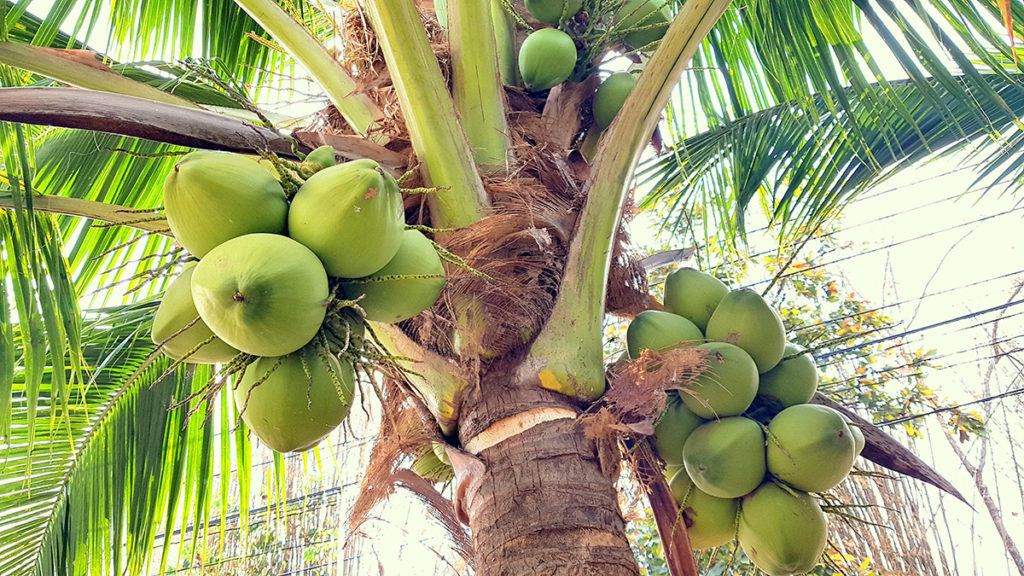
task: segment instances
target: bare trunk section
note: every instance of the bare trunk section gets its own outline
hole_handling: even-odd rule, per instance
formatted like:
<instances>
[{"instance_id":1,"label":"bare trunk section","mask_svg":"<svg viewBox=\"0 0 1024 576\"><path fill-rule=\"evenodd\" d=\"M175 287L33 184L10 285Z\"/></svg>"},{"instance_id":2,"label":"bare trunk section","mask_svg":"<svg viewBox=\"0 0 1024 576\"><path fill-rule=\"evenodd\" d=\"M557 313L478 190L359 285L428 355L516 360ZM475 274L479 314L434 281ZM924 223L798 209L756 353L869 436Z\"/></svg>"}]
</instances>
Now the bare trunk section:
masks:
<instances>
[{"instance_id":1,"label":"bare trunk section","mask_svg":"<svg viewBox=\"0 0 1024 576\"><path fill-rule=\"evenodd\" d=\"M616 476L603 475L596 442L586 438L582 427L575 418L562 418L537 424L482 450L477 456L487 467L466 499L466 510L473 535L477 576L576 575L637 576L638 568L625 534L625 527L614 483ZM526 410L536 407L574 409L570 401L541 390L504 389L488 395L485 380L471 413L461 431L464 443L494 421L511 416L503 399L514 397L512 404Z\"/></svg>"}]
</instances>

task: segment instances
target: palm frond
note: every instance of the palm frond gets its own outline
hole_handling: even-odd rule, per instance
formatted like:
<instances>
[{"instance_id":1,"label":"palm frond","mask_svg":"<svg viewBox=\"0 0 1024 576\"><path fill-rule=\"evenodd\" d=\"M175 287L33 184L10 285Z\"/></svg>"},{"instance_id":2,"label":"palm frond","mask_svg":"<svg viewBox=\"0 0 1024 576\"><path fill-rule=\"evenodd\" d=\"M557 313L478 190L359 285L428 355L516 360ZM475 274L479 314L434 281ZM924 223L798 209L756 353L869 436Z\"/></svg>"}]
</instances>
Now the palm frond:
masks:
<instances>
[{"instance_id":1,"label":"palm frond","mask_svg":"<svg viewBox=\"0 0 1024 576\"><path fill-rule=\"evenodd\" d=\"M984 75L985 91L995 93L1007 106L991 111L984 118L957 105L958 94L949 93L938 79L928 80L926 89L913 81L870 85L868 94L851 89L844 90L852 105L849 112L830 110L824 96L814 97L816 119L806 114L804 105L794 102L721 123L718 127L679 142L665 155L646 166L639 176L653 185L640 207L669 206L667 224L674 229L686 225L685 219L697 206L707 207L721 230L743 231L743 213L754 199L763 198L774 218L791 229L811 226L834 212L867 187L911 164L996 131L1011 131L1024 109L1024 91L1000 74ZM990 171L1000 166L1019 171L1016 161L1024 151L1018 132L993 144ZM881 98L898 99L906 111L891 109L885 114L872 102ZM858 124L861 136L855 140L847 137L852 125ZM933 103L934 94L940 95L939 106Z\"/></svg>"},{"instance_id":2,"label":"palm frond","mask_svg":"<svg viewBox=\"0 0 1024 576\"><path fill-rule=\"evenodd\" d=\"M215 418L204 422L202 409L190 420L187 412L196 406L181 401L207 383L211 371L205 368L168 370L170 360L150 358L154 347L148 336L155 301L94 312L82 331L82 347L88 380L64 407L48 400L53 388L52 367L46 367L41 389L42 402L35 418L28 418L24 373L15 376L11 434L1 448L0 480L0 573L16 576L24 574L68 575L140 574L149 560L159 532L169 537L177 527L205 521L212 490L211 477L218 467L213 457L214 434L237 439L230 426L217 427ZM166 545L159 570L169 559ZM232 465L230 450L223 465ZM34 433L34 444L26 441ZM222 422L233 424L227 415Z\"/></svg>"}]
</instances>

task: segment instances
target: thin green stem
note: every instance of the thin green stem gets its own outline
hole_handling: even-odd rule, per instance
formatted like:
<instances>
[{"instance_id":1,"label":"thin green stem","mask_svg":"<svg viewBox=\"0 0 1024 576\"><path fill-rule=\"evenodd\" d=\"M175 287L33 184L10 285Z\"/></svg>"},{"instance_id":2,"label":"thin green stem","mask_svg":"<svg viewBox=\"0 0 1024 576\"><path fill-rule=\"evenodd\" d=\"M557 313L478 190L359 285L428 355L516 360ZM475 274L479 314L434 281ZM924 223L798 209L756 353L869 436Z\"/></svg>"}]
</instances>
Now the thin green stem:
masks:
<instances>
[{"instance_id":1,"label":"thin green stem","mask_svg":"<svg viewBox=\"0 0 1024 576\"><path fill-rule=\"evenodd\" d=\"M587 198L570 249L558 299L548 322L531 348L529 367L540 375L542 385L565 392L572 391L584 398L596 398L604 389L602 330L608 272L624 201L634 172L644 148L651 137L676 83L703 40L732 0L689 0L671 25L615 120L602 138L594 164L595 170L587 189Z\"/></svg>"},{"instance_id":2,"label":"thin green stem","mask_svg":"<svg viewBox=\"0 0 1024 576\"><path fill-rule=\"evenodd\" d=\"M312 35L308 29L286 12L273 0L236 0L237 4L266 30L306 68L327 94L331 101L353 129L360 134L366 133L382 116L381 111L369 97L358 91L358 86L328 49Z\"/></svg>"},{"instance_id":3,"label":"thin green stem","mask_svg":"<svg viewBox=\"0 0 1024 576\"><path fill-rule=\"evenodd\" d=\"M456 116L455 109L415 4L407 0L377 0L366 3L365 8L383 51L417 156L426 168L425 178L431 186L449 186L449 190L428 197L434 227L462 227L478 221L486 212L489 202L465 136Z\"/></svg>"},{"instance_id":4,"label":"thin green stem","mask_svg":"<svg viewBox=\"0 0 1024 576\"><path fill-rule=\"evenodd\" d=\"M505 168L510 144L504 108L504 101L498 67L498 53L496 48L495 31L492 26L490 0L451 0L448 4L449 43L451 48L453 89L455 103L461 123L477 164L486 172Z\"/></svg>"}]
</instances>

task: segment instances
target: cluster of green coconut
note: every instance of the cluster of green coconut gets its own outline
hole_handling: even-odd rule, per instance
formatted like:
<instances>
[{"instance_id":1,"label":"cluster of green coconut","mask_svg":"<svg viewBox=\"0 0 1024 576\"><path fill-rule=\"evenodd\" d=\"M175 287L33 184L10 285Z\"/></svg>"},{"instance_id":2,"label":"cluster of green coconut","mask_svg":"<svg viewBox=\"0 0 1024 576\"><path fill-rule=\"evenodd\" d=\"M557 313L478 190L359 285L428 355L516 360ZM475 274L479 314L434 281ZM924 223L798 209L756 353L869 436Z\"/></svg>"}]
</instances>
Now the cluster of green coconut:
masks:
<instances>
[{"instance_id":1,"label":"cluster of green coconut","mask_svg":"<svg viewBox=\"0 0 1024 576\"><path fill-rule=\"evenodd\" d=\"M626 50L646 50L660 41L667 31L671 18L665 0L627 0L619 4L611 3L612 9L606 14L585 14L584 0L527 0L524 7L538 21L552 26L537 29L528 35L520 47L518 62L523 84L529 91L536 92L550 89L570 79L577 70L589 68L586 64L580 66L578 46L593 40L594 36L606 42L610 40ZM627 72L618 72L605 79L594 96L593 109L595 123L602 129L608 127L635 84L635 77ZM599 23L596 30L588 30L589 39L576 36L580 21Z\"/></svg>"},{"instance_id":2,"label":"cluster of green coconut","mask_svg":"<svg viewBox=\"0 0 1024 576\"><path fill-rule=\"evenodd\" d=\"M664 352L676 347L695 347L706 352L706 367L684 390L670 393L669 401L655 428L656 449L666 463L666 476L682 513L694 549L714 548L737 538L748 557L763 571L773 576L805 573L815 567L827 541L826 517L812 493L830 490L847 477L865 442L861 431L836 410L810 403L817 387L818 373L813 357L796 344L788 343L780 317L758 293L748 289L732 290L712 276L694 269L679 269L668 276L665 287L665 311L646 311L637 316L627 329L628 353L636 359L644 349Z\"/></svg>"},{"instance_id":3,"label":"cluster of green coconut","mask_svg":"<svg viewBox=\"0 0 1024 576\"><path fill-rule=\"evenodd\" d=\"M444 284L444 269L432 242L417 230L406 230L402 198L397 182L373 161L359 160L336 165L334 150L326 146L311 153L293 177L308 176L290 198L273 172L251 158L231 153L196 151L183 157L166 178L163 189L166 218L176 241L194 258L168 286L154 319L151 337L165 354L181 362L225 364L240 376L234 388L235 403L247 425L270 447L281 452L306 450L317 444L346 418L354 391L353 359L358 358L366 320L393 323L416 315L435 302Z\"/></svg>"}]
</instances>

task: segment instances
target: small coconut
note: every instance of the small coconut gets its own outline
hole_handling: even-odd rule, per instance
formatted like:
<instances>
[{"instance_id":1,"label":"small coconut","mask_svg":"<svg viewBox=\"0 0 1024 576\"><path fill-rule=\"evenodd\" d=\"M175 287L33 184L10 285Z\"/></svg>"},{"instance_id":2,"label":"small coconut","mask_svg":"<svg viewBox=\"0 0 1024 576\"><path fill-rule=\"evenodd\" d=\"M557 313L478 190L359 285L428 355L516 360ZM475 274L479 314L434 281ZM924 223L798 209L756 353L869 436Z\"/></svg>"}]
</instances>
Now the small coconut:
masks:
<instances>
[{"instance_id":1,"label":"small coconut","mask_svg":"<svg viewBox=\"0 0 1024 576\"><path fill-rule=\"evenodd\" d=\"M155 344L162 344L161 351L172 359L204 364L225 363L233 359L240 352L216 336L199 316L192 297L191 288L191 280L196 262L187 263L183 270L170 284L166 290L153 320L152 337ZM184 328L194 322L191 327ZM207 343L199 347L202 342Z\"/></svg>"},{"instance_id":2,"label":"small coconut","mask_svg":"<svg viewBox=\"0 0 1024 576\"><path fill-rule=\"evenodd\" d=\"M663 311L647 310L638 314L629 324L626 336L627 348L630 358L638 358L644 349L659 351L672 346L686 342L700 343L703 339L703 334L692 322L680 316Z\"/></svg>"},{"instance_id":3,"label":"small coconut","mask_svg":"<svg viewBox=\"0 0 1024 576\"><path fill-rule=\"evenodd\" d=\"M686 441L693 430L702 425L704 421L685 406L676 391L669 391L666 406L655 426L655 444L657 452L668 465L682 465L682 449Z\"/></svg>"},{"instance_id":4,"label":"small coconut","mask_svg":"<svg viewBox=\"0 0 1024 576\"><path fill-rule=\"evenodd\" d=\"M708 340L731 343L745 350L754 361L758 368L758 372L763 374L776 366L783 356L786 341L784 328L780 317L757 292L749 289L733 290L724 296L707 323L706 335Z\"/></svg>"},{"instance_id":5,"label":"small coconut","mask_svg":"<svg viewBox=\"0 0 1024 576\"><path fill-rule=\"evenodd\" d=\"M667 275L665 282L664 295L664 302L665 310L689 319L703 331L706 331L708 321L722 299L729 291L728 287L721 281L712 275L693 268L681 268Z\"/></svg>"},{"instance_id":6,"label":"small coconut","mask_svg":"<svg viewBox=\"0 0 1024 576\"><path fill-rule=\"evenodd\" d=\"M796 344L786 343L784 348L783 359L773 368L760 376L757 394L760 396L775 400L784 408L809 402L814 395L818 380L818 371L813 356L809 354L804 354L804 348Z\"/></svg>"},{"instance_id":7,"label":"small coconut","mask_svg":"<svg viewBox=\"0 0 1024 576\"><path fill-rule=\"evenodd\" d=\"M700 345L696 348L707 351L706 363L704 369L680 395L684 404L694 413L702 418L708 419L740 415L750 406L756 394L758 382L757 368L754 362L746 352L737 346L721 342L708 342Z\"/></svg>"}]
</instances>

